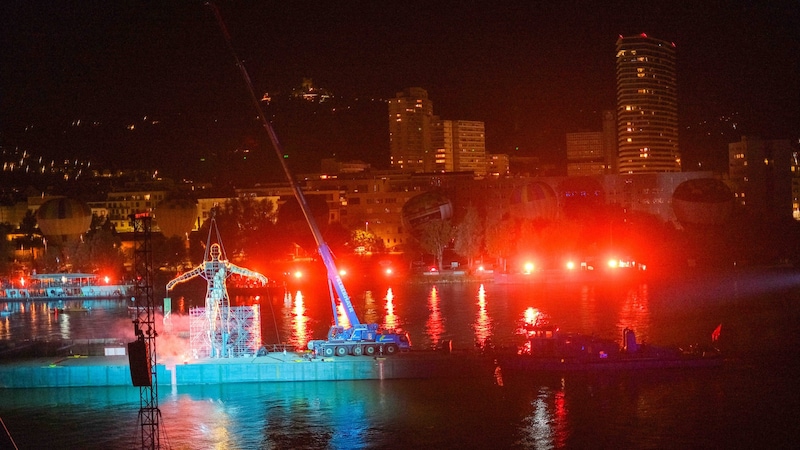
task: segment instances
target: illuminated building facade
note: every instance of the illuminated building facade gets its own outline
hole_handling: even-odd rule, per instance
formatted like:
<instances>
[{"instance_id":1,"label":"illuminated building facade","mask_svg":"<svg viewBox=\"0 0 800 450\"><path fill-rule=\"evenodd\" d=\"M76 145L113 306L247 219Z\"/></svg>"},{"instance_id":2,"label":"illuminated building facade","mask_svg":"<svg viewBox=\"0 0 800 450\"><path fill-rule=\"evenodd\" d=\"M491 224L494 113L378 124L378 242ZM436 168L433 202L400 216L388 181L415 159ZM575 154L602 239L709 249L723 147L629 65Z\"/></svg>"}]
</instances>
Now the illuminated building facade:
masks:
<instances>
[{"instance_id":1,"label":"illuminated building facade","mask_svg":"<svg viewBox=\"0 0 800 450\"><path fill-rule=\"evenodd\" d=\"M382 240L386 249L395 250L402 247L411 238L403 226L401 218L402 207L409 199L423 192L416 186L412 175L408 173L375 171L368 173L352 173L321 177L317 179L306 179L306 192L338 192L341 203L339 217L340 223L351 230L364 229Z\"/></svg>"},{"instance_id":2,"label":"illuminated building facade","mask_svg":"<svg viewBox=\"0 0 800 450\"><path fill-rule=\"evenodd\" d=\"M567 176L583 176L613 174L617 174L617 152L616 123L614 111L604 111L602 117L603 130L598 132L584 132L566 133L567 171Z\"/></svg>"},{"instance_id":3,"label":"illuminated building facade","mask_svg":"<svg viewBox=\"0 0 800 450\"><path fill-rule=\"evenodd\" d=\"M126 232L133 232L133 225L130 219L130 214L144 212L153 213L153 209L162 201L166 198L167 191L153 190L144 190L140 191L120 191L108 193L106 201L90 203L94 213L97 208L106 209L108 219L114 226L117 232L121 233Z\"/></svg>"},{"instance_id":4,"label":"illuminated building facade","mask_svg":"<svg viewBox=\"0 0 800 450\"><path fill-rule=\"evenodd\" d=\"M681 161L678 140L677 94L676 83L676 51L673 43L649 37L644 33L639 35L619 38L616 43L617 114L618 164L619 174L681 172Z\"/></svg>"},{"instance_id":5,"label":"illuminated building facade","mask_svg":"<svg viewBox=\"0 0 800 450\"><path fill-rule=\"evenodd\" d=\"M487 157L487 173L489 176L497 178L498 177L506 176L510 173L509 166L509 154L488 154Z\"/></svg>"},{"instance_id":6,"label":"illuminated building facade","mask_svg":"<svg viewBox=\"0 0 800 450\"><path fill-rule=\"evenodd\" d=\"M451 120L441 120L435 115L432 121L432 145L435 155L433 172L472 172L477 177L484 177L487 172L487 158L485 144L485 126L483 121Z\"/></svg>"},{"instance_id":7,"label":"illuminated building facade","mask_svg":"<svg viewBox=\"0 0 800 450\"><path fill-rule=\"evenodd\" d=\"M765 140L755 137L742 137L740 141L729 144L729 179L736 201L751 212L758 215L776 217L787 217L791 214L797 217L797 207L793 207L792 190L793 177L792 150L789 140Z\"/></svg>"},{"instance_id":8,"label":"illuminated building facade","mask_svg":"<svg viewBox=\"0 0 800 450\"><path fill-rule=\"evenodd\" d=\"M406 89L398 93L396 98L389 100L388 110L389 114L390 154L392 168L406 171L419 172L433 171L435 157L432 146L431 131L431 124L433 113L433 105L424 89L415 87Z\"/></svg>"},{"instance_id":9,"label":"illuminated building facade","mask_svg":"<svg viewBox=\"0 0 800 450\"><path fill-rule=\"evenodd\" d=\"M485 126L483 121L475 121L459 120L454 122L453 132L454 152L454 170L460 172L473 172L476 177L484 177L487 172L486 165Z\"/></svg>"},{"instance_id":10,"label":"illuminated building facade","mask_svg":"<svg viewBox=\"0 0 800 450\"><path fill-rule=\"evenodd\" d=\"M453 128L454 122L450 120L441 120L438 116L434 116L432 123L432 147L435 153L433 172L450 172L454 171L454 156L455 152L454 145L454 132Z\"/></svg>"},{"instance_id":11,"label":"illuminated building facade","mask_svg":"<svg viewBox=\"0 0 800 450\"><path fill-rule=\"evenodd\" d=\"M603 140L603 132L578 132L576 133L567 133L566 138L567 164L567 175L572 177L577 176L601 175L606 173L606 167L604 155Z\"/></svg>"}]
</instances>

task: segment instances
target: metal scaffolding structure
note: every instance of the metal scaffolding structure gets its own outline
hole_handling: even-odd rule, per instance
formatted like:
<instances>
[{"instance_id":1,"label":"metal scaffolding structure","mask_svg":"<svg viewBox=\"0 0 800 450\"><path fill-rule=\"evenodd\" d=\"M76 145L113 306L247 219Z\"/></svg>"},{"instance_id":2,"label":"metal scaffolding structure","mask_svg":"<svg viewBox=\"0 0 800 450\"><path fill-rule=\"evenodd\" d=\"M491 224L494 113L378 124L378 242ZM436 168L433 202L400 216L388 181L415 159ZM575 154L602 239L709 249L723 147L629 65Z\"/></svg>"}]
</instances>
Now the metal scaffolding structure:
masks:
<instances>
[{"instance_id":1,"label":"metal scaffolding structure","mask_svg":"<svg viewBox=\"0 0 800 450\"><path fill-rule=\"evenodd\" d=\"M133 267L135 276L134 293L134 300L137 314L133 321L135 335L139 344L144 346L144 354L141 361L135 362L131 361L132 373L140 368L133 365L146 364L146 369L149 373L149 380L134 380L134 384L140 387L140 406L138 418L141 431L141 449L160 449L160 432L159 427L161 415L158 405L157 358L156 346L155 311L153 287L151 224L152 219L148 213L138 213L130 216L134 230L134 250Z\"/></svg>"},{"instance_id":2,"label":"metal scaffolding structure","mask_svg":"<svg viewBox=\"0 0 800 450\"><path fill-rule=\"evenodd\" d=\"M202 263L191 270L180 275L167 283L166 287L167 293L176 285L197 277L205 279L207 283L204 307L190 309L190 341L193 358L223 358L255 355L261 345L260 309L256 306L231 306L226 281L230 276L235 275L256 280L265 286L269 281L264 275L236 265L228 261L214 216L211 217L205 255ZM216 235L216 243L211 241Z\"/></svg>"},{"instance_id":3,"label":"metal scaffolding structure","mask_svg":"<svg viewBox=\"0 0 800 450\"><path fill-rule=\"evenodd\" d=\"M189 309L190 321L190 344L193 359L223 356L230 357L238 357L255 356L261 345L261 335L260 310L258 305L242 306L215 308L208 309L203 307Z\"/></svg>"}]
</instances>

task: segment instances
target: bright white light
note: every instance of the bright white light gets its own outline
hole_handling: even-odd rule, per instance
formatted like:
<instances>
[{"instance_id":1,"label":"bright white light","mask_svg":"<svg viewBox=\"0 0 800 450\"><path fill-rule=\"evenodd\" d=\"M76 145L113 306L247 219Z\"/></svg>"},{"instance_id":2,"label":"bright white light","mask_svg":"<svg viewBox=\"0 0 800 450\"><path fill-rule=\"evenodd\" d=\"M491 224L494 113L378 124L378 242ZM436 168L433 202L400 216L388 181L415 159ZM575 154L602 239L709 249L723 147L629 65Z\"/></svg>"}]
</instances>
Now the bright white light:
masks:
<instances>
[{"instance_id":1,"label":"bright white light","mask_svg":"<svg viewBox=\"0 0 800 450\"><path fill-rule=\"evenodd\" d=\"M536 324L536 323L538 319L539 313L538 309L531 307L530 307L525 310L524 315L524 320L525 322L533 325Z\"/></svg>"},{"instance_id":2,"label":"bright white light","mask_svg":"<svg viewBox=\"0 0 800 450\"><path fill-rule=\"evenodd\" d=\"M524 272L527 274L531 273L534 269L534 265L532 262L528 262L524 264Z\"/></svg>"},{"instance_id":3,"label":"bright white light","mask_svg":"<svg viewBox=\"0 0 800 450\"><path fill-rule=\"evenodd\" d=\"M572 270L576 267L575 266L574 262L570 261L569 260L566 264L566 267L568 270Z\"/></svg>"}]
</instances>

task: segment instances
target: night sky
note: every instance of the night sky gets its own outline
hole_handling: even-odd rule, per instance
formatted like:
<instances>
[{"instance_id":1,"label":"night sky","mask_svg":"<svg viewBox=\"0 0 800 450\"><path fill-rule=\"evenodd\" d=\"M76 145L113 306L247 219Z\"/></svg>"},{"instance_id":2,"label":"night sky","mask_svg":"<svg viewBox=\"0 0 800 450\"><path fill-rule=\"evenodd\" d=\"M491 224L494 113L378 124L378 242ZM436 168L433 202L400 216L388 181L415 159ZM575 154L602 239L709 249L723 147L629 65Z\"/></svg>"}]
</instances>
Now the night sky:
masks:
<instances>
[{"instance_id":1,"label":"night sky","mask_svg":"<svg viewBox=\"0 0 800 450\"><path fill-rule=\"evenodd\" d=\"M384 101L408 86L425 87L434 103L434 113L446 119L485 120L488 151L540 157L555 164L563 160L566 132L600 130L600 111L615 108L615 42L618 36L643 33L677 43L680 134L685 169L726 168L727 144L746 134L793 140L800 136L800 5L795 1L646 1L458 2L372 1L284 2L221 1L217 3L240 59L244 61L258 93L269 92L278 100L307 77L336 95L336 113L319 108L294 108L275 101L266 109L297 170L315 170L320 157L360 158L379 167L388 166L388 126ZM91 158L102 163L156 167L173 176L199 176L198 160L222 162L250 149L248 168L274 174L275 155L257 121L244 83L210 8L198 1L146 2L127 1L7 1L0 5L0 30L2 34L0 144L55 158Z\"/></svg>"}]
</instances>

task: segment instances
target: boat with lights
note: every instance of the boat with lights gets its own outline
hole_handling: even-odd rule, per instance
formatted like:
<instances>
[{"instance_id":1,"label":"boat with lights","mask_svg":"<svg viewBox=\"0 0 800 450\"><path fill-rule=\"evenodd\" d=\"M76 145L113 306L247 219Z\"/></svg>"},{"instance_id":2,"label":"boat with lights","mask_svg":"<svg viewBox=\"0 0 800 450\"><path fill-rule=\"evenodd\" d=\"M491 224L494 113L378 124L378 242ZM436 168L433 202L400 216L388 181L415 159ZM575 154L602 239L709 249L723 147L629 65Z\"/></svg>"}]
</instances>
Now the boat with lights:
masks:
<instances>
[{"instance_id":1,"label":"boat with lights","mask_svg":"<svg viewBox=\"0 0 800 450\"><path fill-rule=\"evenodd\" d=\"M133 294L133 287L132 283L114 282L109 277L101 277L95 274L73 273L56 273L52 274L37 274L12 280L1 280L0 285L0 301L47 300L94 299L114 299L125 298Z\"/></svg>"},{"instance_id":2,"label":"boat with lights","mask_svg":"<svg viewBox=\"0 0 800 450\"><path fill-rule=\"evenodd\" d=\"M527 323L523 326L524 344L515 352L496 354L497 364L508 370L528 373L555 372L623 371L645 369L667 369L713 367L721 365L723 361L720 351L711 345L693 345L685 349L654 346L637 342L635 332L627 327L622 332L622 346L614 340L599 338L594 336L562 332L559 327L552 324L536 322L532 324Z\"/></svg>"}]
</instances>

